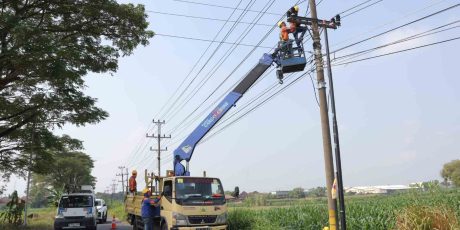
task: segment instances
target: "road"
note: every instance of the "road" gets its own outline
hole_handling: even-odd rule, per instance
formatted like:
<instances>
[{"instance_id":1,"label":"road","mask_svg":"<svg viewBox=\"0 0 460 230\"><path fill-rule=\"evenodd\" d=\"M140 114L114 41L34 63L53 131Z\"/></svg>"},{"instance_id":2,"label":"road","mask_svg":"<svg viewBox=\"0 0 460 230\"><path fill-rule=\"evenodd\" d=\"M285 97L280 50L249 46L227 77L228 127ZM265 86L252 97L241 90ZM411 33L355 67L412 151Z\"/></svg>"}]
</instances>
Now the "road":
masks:
<instances>
[{"instance_id":1,"label":"road","mask_svg":"<svg viewBox=\"0 0 460 230\"><path fill-rule=\"evenodd\" d=\"M98 224L97 226L97 230L111 230L111 224L112 220L111 219L107 219L107 222L103 224ZM123 223L117 223L117 230L132 230L133 228L129 224Z\"/></svg>"}]
</instances>

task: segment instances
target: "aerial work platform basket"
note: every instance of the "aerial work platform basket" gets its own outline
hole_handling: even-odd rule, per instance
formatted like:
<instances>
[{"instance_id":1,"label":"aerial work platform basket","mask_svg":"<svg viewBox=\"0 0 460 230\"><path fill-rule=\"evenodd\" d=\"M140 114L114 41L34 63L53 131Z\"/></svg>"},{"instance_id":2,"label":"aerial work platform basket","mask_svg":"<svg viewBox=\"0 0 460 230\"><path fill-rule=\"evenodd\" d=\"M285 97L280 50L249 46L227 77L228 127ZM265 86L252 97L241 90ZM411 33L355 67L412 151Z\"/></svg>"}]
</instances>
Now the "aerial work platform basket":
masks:
<instances>
[{"instance_id":1,"label":"aerial work platform basket","mask_svg":"<svg viewBox=\"0 0 460 230\"><path fill-rule=\"evenodd\" d=\"M288 41L279 43L279 51L277 54L277 61L278 67L277 72L277 76L282 84L283 74L286 73L299 72L304 70L306 66L306 59L303 47L298 46L294 47L293 44L294 40L290 39Z\"/></svg>"}]
</instances>

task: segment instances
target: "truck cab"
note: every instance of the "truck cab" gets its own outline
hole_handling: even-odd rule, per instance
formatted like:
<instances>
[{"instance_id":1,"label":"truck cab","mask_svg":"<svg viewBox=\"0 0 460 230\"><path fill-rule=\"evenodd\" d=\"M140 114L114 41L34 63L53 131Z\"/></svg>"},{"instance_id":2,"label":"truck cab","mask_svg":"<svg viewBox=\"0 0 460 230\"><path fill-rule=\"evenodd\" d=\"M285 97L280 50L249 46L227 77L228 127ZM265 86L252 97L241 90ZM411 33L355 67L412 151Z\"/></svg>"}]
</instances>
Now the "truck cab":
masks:
<instances>
[{"instance_id":1,"label":"truck cab","mask_svg":"<svg viewBox=\"0 0 460 230\"><path fill-rule=\"evenodd\" d=\"M153 197L157 197L161 193L163 193L160 206L160 215L154 218L154 227L163 230L222 230L227 229L227 207L223 188L219 178L180 176L172 176L159 178L157 188L152 185ZM128 222L134 226L134 229L141 229L143 225L140 211L143 194L139 194L133 195L127 195L125 202L125 207L128 214Z\"/></svg>"}]
</instances>

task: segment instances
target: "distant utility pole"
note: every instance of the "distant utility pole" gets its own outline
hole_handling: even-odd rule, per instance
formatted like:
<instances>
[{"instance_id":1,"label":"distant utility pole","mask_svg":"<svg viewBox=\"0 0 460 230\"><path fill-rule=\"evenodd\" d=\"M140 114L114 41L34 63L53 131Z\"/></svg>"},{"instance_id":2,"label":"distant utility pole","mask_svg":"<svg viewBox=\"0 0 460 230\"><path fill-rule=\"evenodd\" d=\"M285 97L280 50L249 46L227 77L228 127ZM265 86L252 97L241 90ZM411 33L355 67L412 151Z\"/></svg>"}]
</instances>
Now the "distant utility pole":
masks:
<instances>
[{"instance_id":1,"label":"distant utility pole","mask_svg":"<svg viewBox=\"0 0 460 230\"><path fill-rule=\"evenodd\" d=\"M124 166L120 166L118 167L121 171L121 173L115 175L117 176L121 176L121 181L117 181L120 182L121 182L122 186L122 191L124 195L125 191L125 187L124 180L125 182L124 178L125 178L124 176L126 175L126 179L127 181L128 179L128 174L126 170L126 174L123 171L125 170L122 170L126 168Z\"/></svg>"},{"instance_id":2,"label":"distant utility pole","mask_svg":"<svg viewBox=\"0 0 460 230\"><path fill-rule=\"evenodd\" d=\"M116 190L116 184L117 186L116 181L116 179L113 179L112 182L111 187L112 185L111 190L111 205L113 202L113 196Z\"/></svg>"},{"instance_id":3,"label":"distant utility pole","mask_svg":"<svg viewBox=\"0 0 460 230\"><path fill-rule=\"evenodd\" d=\"M31 167L33 160L33 155L35 143L35 136L36 122L34 122L33 125L32 133L31 138L31 143L29 155L29 164L27 177L26 194L26 199L24 209L24 226L27 226L27 217L29 198L29 194L31 175Z\"/></svg>"},{"instance_id":4,"label":"distant utility pole","mask_svg":"<svg viewBox=\"0 0 460 230\"><path fill-rule=\"evenodd\" d=\"M161 128L165 123L164 119L163 121L158 120L158 121L153 120L153 123L157 125L158 128L157 135L154 134L150 135L146 134L146 137L151 138L156 138L157 140L157 149L153 149L151 146L150 149L152 151L157 151L158 167L158 176L160 176L161 172L161 161L161 152L163 151L167 151L167 147L164 149L161 148L161 140L167 138L171 138L171 135L167 136L164 133L162 137L161 134Z\"/></svg>"},{"instance_id":5,"label":"distant utility pole","mask_svg":"<svg viewBox=\"0 0 460 230\"><path fill-rule=\"evenodd\" d=\"M312 32L314 53L316 68L318 89L320 108L321 124L322 128L323 146L325 164L326 182L328 203L329 221L330 230L336 230L337 208L336 200L332 198L332 187L334 179L334 171L332 151L331 141L331 137L327 104L326 89L326 83L324 77L324 72L323 61L320 38L315 0L309 0L309 3L311 11L312 25L311 24Z\"/></svg>"},{"instance_id":6,"label":"distant utility pole","mask_svg":"<svg viewBox=\"0 0 460 230\"><path fill-rule=\"evenodd\" d=\"M125 186L128 190L129 186L129 182L128 175L129 177L128 168L125 168L126 172L125 174L126 176L126 186ZM125 192L128 193L128 191Z\"/></svg>"}]
</instances>

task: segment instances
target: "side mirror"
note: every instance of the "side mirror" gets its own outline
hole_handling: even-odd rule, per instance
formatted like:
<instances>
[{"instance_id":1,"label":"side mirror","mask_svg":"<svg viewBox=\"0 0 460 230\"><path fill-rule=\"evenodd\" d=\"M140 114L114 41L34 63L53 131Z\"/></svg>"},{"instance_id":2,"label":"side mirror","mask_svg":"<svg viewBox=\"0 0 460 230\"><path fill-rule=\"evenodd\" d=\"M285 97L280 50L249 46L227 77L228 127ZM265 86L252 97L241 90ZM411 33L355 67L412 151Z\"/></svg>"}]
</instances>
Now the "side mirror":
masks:
<instances>
[{"instance_id":1,"label":"side mirror","mask_svg":"<svg viewBox=\"0 0 460 230\"><path fill-rule=\"evenodd\" d=\"M105 207L108 205L104 204L102 205Z\"/></svg>"}]
</instances>

